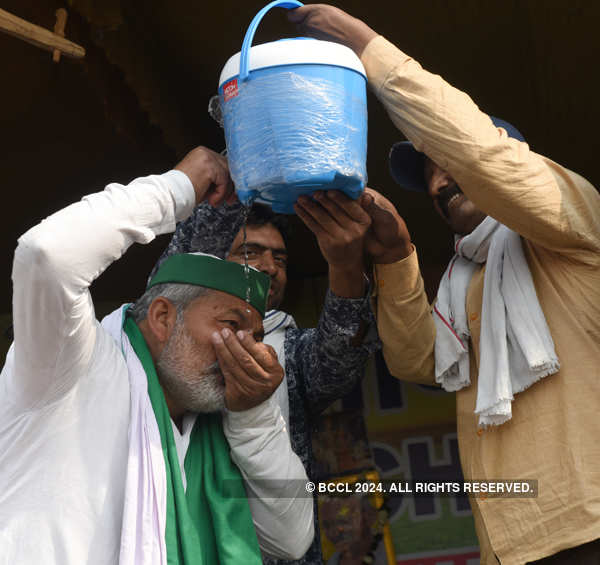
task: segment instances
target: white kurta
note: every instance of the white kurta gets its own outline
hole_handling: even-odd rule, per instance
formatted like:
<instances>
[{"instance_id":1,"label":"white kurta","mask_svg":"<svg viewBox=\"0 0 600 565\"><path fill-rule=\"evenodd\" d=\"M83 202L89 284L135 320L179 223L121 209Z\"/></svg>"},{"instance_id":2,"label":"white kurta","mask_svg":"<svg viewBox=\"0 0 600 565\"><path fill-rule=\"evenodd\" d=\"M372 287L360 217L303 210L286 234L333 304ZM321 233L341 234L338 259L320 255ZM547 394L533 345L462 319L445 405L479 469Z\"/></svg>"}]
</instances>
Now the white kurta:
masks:
<instances>
[{"instance_id":1,"label":"white kurta","mask_svg":"<svg viewBox=\"0 0 600 565\"><path fill-rule=\"evenodd\" d=\"M127 458L130 397L128 374L123 355L112 338L96 321L89 289L90 284L134 242L147 243L160 234L173 231L176 222L188 216L194 205L194 189L184 173L172 171L163 175L137 179L125 187L114 183L53 215L21 236L15 255L13 271L13 312L15 339L0 378L0 564L112 565L118 562ZM306 473L290 445L285 425L275 402L271 400L245 413L230 413L224 417L224 428L234 459L247 479L246 488L265 497L271 494L263 482L255 484L247 477L306 480ZM311 498L249 498L261 548L270 554L289 557L302 555L311 542L314 533Z\"/></svg>"}]
</instances>

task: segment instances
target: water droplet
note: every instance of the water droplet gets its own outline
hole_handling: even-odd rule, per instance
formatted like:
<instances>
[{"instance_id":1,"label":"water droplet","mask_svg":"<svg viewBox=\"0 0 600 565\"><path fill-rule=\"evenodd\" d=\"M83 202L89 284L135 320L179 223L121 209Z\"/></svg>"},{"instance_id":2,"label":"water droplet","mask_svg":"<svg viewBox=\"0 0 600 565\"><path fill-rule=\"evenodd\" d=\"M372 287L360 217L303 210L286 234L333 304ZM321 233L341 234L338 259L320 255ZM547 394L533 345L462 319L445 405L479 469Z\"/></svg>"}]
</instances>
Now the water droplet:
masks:
<instances>
[{"instance_id":1,"label":"water droplet","mask_svg":"<svg viewBox=\"0 0 600 565\"><path fill-rule=\"evenodd\" d=\"M247 219L250 212L252 206L253 200L249 200L248 202L244 203L242 210L243 224L242 223L243 235L244 263L244 273L246 280L246 302L250 304L251 296L251 291L249 279L248 253L247 244L247 230L246 232Z\"/></svg>"}]
</instances>

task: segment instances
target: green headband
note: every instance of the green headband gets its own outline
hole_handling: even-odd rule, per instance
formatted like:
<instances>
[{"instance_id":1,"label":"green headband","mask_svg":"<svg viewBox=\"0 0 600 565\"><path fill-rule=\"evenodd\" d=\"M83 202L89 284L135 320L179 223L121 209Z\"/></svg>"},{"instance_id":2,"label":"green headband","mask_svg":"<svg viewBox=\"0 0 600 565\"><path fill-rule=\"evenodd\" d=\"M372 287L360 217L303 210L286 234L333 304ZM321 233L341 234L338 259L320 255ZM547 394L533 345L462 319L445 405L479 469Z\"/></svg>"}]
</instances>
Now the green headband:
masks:
<instances>
[{"instance_id":1,"label":"green headband","mask_svg":"<svg viewBox=\"0 0 600 565\"><path fill-rule=\"evenodd\" d=\"M164 283L179 283L196 285L222 291L245 300L247 296L247 289L250 289L249 302L264 318L270 285L270 276L249 267L246 275L244 266L233 262L226 261L210 255L189 253L171 255L161 265L154 276L148 284L147 288Z\"/></svg>"}]
</instances>

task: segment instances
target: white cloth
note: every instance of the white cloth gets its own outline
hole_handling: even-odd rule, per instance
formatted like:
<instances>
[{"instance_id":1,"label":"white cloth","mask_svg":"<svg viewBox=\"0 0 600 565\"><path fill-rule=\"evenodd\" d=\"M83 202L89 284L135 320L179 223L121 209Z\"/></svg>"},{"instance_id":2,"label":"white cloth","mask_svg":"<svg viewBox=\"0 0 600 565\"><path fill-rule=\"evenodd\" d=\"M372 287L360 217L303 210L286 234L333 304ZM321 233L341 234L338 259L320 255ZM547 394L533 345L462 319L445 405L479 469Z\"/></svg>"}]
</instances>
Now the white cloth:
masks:
<instances>
[{"instance_id":1,"label":"white cloth","mask_svg":"<svg viewBox=\"0 0 600 565\"><path fill-rule=\"evenodd\" d=\"M143 442L144 408L146 401L136 385L130 394L130 374L121 347L96 320L88 286L134 242L147 243L159 234L173 231L176 221L184 219L194 207L194 190L188 178L177 170L165 174L137 179L127 186L114 184L48 217L20 238L13 266L13 312L15 339L0 377L0 565L82 565L116 565L120 554L129 556L129 563L164 563L163 536L152 534L146 547L128 546L137 536L122 533L134 513L141 528L163 528L158 518L148 518L152 505L162 506L161 478L149 475L159 464ZM225 414L223 421L232 456L246 479L246 488L265 498L248 498L261 548L268 554L289 558L303 554L314 536L312 500L306 497L276 498L263 478L307 480L304 468L291 447L279 409L270 399L249 411ZM142 458L130 467L132 450ZM137 477L137 490L124 488ZM137 512L132 504L137 500L143 507Z\"/></svg>"},{"instance_id":2,"label":"white cloth","mask_svg":"<svg viewBox=\"0 0 600 565\"><path fill-rule=\"evenodd\" d=\"M165 464L159 429L147 390L147 377L139 359L135 353L126 334L122 331L123 319L123 308L119 308L103 319L102 326L111 336L121 351L126 362L130 389L130 414L128 440L127 465L119 563L123 565L166 565L167 554L165 541L167 489Z\"/></svg>"},{"instance_id":3,"label":"white cloth","mask_svg":"<svg viewBox=\"0 0 600 565\"><path fill-rule=\"evenodd\" d=\"M468 285L479 264L486 263L481 319L480 350L476 412L481 426L500 425L511 418L511 403L515 394L521 392L543 377L557 372L560 366L554 348L554 344L537 296L519 235L488 216L472 233L455 241L456 254L443 275L434 308L434 317L436 328L435 356L436 368L436 380L445 390L455 391L470 385L468 344L470 336L466 314L466 300Z\"/></svg>"},{"instance_id":4,"label":"white cloth","mask_svg":"<svg viewBox=\"0 0 600 565\"><path fill-rule=\"evenodd\" d=\"M192 433L198 414L189 412L184 415L182 422L182 429L180 431L175 423L171 419L171 425L173 433L174 441L178 457L178 461L181 472L184 491L187 491L187 479L185 469L185 458L190 442Z\"/></svg>"},{"instance_id":5,"label":"white cloth","mask_svg":"<svg viewBox=\"0 0 600 565\"><path fill-rule=\"evenodd\" d=\"M263 322L264 332L265 332L263 341L274 348L280 364L285 372L285 335L288 327L297 328L296 324L292 316L282 311L276 310L269 310L265 315ZM283 380L274 393L274 396L279 406L287 428L289 431L289 400L288 395L287 380L284 375Z\"/></svg>"}]
</instances>

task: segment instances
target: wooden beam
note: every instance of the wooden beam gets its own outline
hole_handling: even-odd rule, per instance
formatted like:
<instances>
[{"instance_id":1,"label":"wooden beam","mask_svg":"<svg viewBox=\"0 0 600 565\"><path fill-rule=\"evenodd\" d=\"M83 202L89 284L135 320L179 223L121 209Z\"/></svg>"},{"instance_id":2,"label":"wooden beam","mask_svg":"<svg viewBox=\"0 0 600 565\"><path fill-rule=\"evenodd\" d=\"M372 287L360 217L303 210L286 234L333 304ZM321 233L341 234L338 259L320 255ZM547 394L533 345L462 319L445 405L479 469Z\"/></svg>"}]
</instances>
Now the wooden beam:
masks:
<instances>
[{"instance_id":1,"label":"wooden beam","mask_svg":"<svg viewBox=\"0 0 600 565\"><path fill-rule=\"evenodd\" d=\"M42 27L30 23L1 9L0 10L0 31L3 31L10 35L18 38L51 52L57 49L66 56L77 58L81 58L85 56L85 49L82 47Z\"/></svg>"},{"instance_id":2,"label":"wooden beam","mask_svg":"<svg viewBox=\"0 0 600 565\"><path fill-rule=\"evenodd\" d=\"M56 22L54 28L54 33L59 36L63 38L65 37L65 29L67 18L67 11L63 8L58 8L55 14L56 16ZM60 61L60 55L61 53L59 49L53 49L53 60L56 64Z\"/></svg>"}]
</instances>

